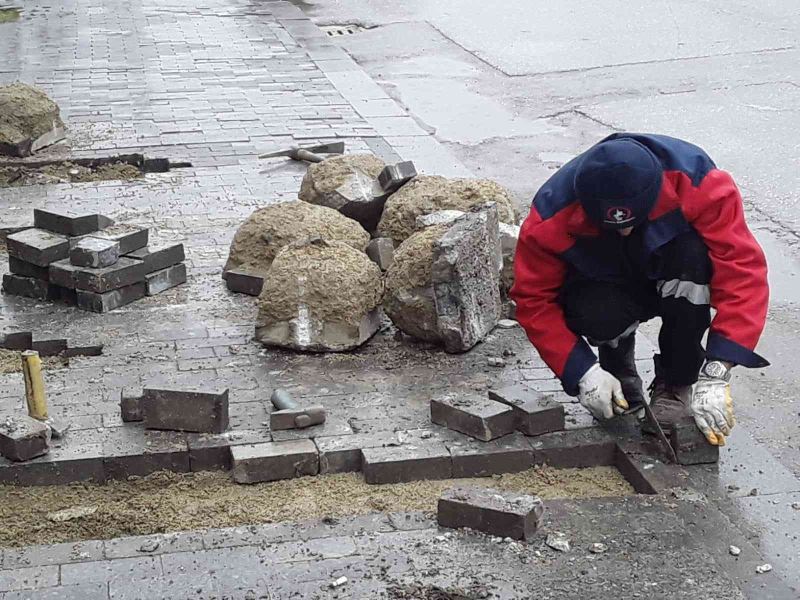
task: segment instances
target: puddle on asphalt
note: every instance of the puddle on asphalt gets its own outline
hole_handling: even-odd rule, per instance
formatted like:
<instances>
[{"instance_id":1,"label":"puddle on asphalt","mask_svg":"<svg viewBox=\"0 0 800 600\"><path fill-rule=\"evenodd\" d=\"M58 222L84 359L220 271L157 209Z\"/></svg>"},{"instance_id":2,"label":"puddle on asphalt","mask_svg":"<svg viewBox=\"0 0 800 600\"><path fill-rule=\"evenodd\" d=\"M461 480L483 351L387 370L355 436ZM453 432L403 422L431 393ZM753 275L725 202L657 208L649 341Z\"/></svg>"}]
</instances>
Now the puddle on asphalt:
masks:
<instances>
[{"instance_id":1,"label":"puddle on asphalt","mask_svg":"<svg viewBox=\"0 0 800 600\"><path fill-rule=\"evenodd\" d=\"M523 472L484 478L415 482L384 485L367 485L360 473L318 476L251 485L237 485L225 471L182 474L160 472L147 477L101 484L81 483L63 486L20 487L0 485L0 547L46 544L180 531L282 522L292 522L378 512L435 511L438 499L444 491L458 484L485 486L537 495L545 500L556 498L587 498L632 495L635 491L615 468L559 469L536 467ZM53 514L69 509L80 516L64 521Z\"/></svg>"},{"instance_id":2,"label":"puddle on asphalt","mask_svg":"<svg viewBox=\"0 0 800 600\"><path fill-rule=\"evenodd\" d=\"M21 15L21 9L12 7L0 7L0 24L9 23L14 22L20 19Z\"/></svg>"}]
</instances>

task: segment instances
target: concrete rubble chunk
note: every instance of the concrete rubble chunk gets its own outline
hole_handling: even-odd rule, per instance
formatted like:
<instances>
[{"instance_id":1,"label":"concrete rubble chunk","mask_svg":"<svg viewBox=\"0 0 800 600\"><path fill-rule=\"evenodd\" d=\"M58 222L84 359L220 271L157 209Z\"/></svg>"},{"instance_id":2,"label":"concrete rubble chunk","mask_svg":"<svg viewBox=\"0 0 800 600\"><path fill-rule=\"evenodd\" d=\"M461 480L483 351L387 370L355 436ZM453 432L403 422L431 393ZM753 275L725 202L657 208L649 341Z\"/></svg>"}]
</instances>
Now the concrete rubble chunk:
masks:
<instances>
[{"instance_id":1,"label":"concrete rubble chunk","mask_svg":"<svg viewBox=\"0 0 800 600\"><path fill-rule=\"evenodd\" d=\"M680 464L685 465L704 464L715 463L719 461L719 447L709 444L704 435L699 429L693 419L688 419L674 424L670 432L670 441Z\"/></svg>"},{"instance_id":2,"label":"concrete rubble chunk","mask_svg":"<svg viewBox=\"0 0 800 600\"><path fill-rule=\"evenodd\" d=\"M128 257L140 260L145 264L146 271L148 274L156 272L178 264L185 260L185 250L183 244L176 244L157 248L144 247L127 254Z\"/></svg>"},{"instance_id":3,"label":"concrete rubble chunk","mask_svg":"<svg viewBox=\"0 0 800 600\"><path fill-rule=\"evenodd\" d=\"M28 416L7 417L0 421L0 455L12 461L19 462L26 461L48 453L51 436L51 429L44 423Z\"/></svg>"},{"instance_id":4,"label":"concrete rubble chunk","mask_svg":"<svg viewBox=\"0 0 800 600\"><path fill-rule=\"evenodd\" d=\"M506 386L488 390L489 398L512 407L515 413L516 427L519 431L529 436L536 436L551 432L565 430L565 414L563 405L549 397L541 394L521 384L513 384Z\"/></svg>"},{"instance_id":5,"label":"concrete rubble chunk","mask_svg":"<svg viewBox=\"0 0 800 600\"><path fill-rule=\"evenodd\" d=\"M430 442L423 444L407 444L391 447L362 447L362 468L366 483L371 484L382 484L435 479L449 479L452 475L452 462L450 454L445 445L439 442Z\"/></svg>"},{"instance_id":6,"label":"concrete rubble chunk","mask_svg":"<svg viewBox=\"0 0 800 600\"><path fill-rule=\"evenodd\" d=\"M235 445L231 447L234 480L238 483L247 484L288 479L309 475L316 475L319 471L319 461L317 449L313 441L305 439L263 443Z\"/></svg>"},{"instance_id":7,"label":"concrete rubble chunk","mask_svg":"<svg viewBox=\"0 0 800 600\"><path fill-rule=\"evenodd\" d=\"M342 242L328 241L317 238L289 245L280 252L273 262L259 299L259 310L256 325L256 337L262 344L303 351L330 352L351 350L366 342L378 329L381 323L380 305L383 293L383 283L380 270L364 253Z\"/></svg>"},{"instance_id":8,"label":"concrete rubble chunk","mask_svg":"<svg viewBox=\"0 0 800 600\"><path fill-rule=\"evenodd\" d=\"M163 269L150 273L145 276L146 290L146 295L151 296L158 294L183 284L187 282L187 270L184 263L179 263Z\"/></svg>"},{"instance_id":9,"label":"concrete rubble chunk","mask_svg":"<svg viewBox=\"0 0 800 600\"><path fill-rule=\"evenodd\" d=\"M70 247L69 240L64 236L40 229L31 228L7 236L6 242L9 255L40 267L46 267L53 262L68 258Z\"/></svg>"},{"instance_id":10,"label":"concrete rubble chunk","mask_svg":"<svg viewBox=\"0 0 800 600\"><path fill-rule=\"evenodd\" d=\"M58 106L41 89L19 82L8 85L0 86L0 154L18 157L29 156L41 149L65 138L65 130Z\"/></svg>"},{"instance_id":11,"label":"concrete rubble chunk","mask_svg":"<svg viewBox=\"0 0 800 600\"><path fill-rule=\"evenodd\" d=\"M388 270L392 265L394 258L394 245L391 239L385 238L376 238L371 240L366 249L367 256L383 271Z\"/></svg>"},{"instance_id":12,"label":"concrete rubble chunk","mask_svg":"<svg viewBox=\"0 0 800 600\"><path fill-rule=\"evenodd\" d=\"M97 232L114 224L113 220L100 214L79 214L67 211L57 211L50 209L34 209L34 227L39 228L70 237L76 237L83 236Z\"/></svg>"},{"instance_id":13,"label":"concrete rubble chunk","mask_svg":"<svg viewBox=\"0 0 800 600\"><path fill-rule=\"evenodd\" d=\"M119 259L119 243L115 241L98 238L86 237L72 247L70 251L69 257L71 265L86 267L99 268L113 266Z\"/></svg>"},{"instance_id":14,"label":"concrete rubble chunk","mask_svg":"<svg viewBox=\"0 0 800 600\"><path fill-rule=\"evenodd\" d=\"M478 393L460 392L439 395L432 399L430 404L431 422L465 434L482 441L489 441L506 435L514 431L516 422L513 408L490 399Z\"/></svg>"},{"instance_id":15,"label":"concrete rubble chunk","mask_svg":"<svg viewBox=\"0 0 800 600\"><path fill-rule=\"evenodd\" d=\"M454 222L443 236L435 242L431 278L435 295L438 328L446 351L453 353L464 352L476 345L494 328L501 316L501 305L498 264L499 248L497 210L496 204L486 205Z\"/></svg>"},{"instance_id":16,"label":"concrete rubble chunk","mask_svg":"<svg viewBox=\"0 0 800 600\"><path fill-rule=\"evenodd\" d=\"M253 296L259 296L263 288L264 280L263 276L242 271L236 270L230 270L225 273L226 286L231 292L242 293Z\"/></svg>"},{"instance_id":17,"label":"concrete rubble chunk","mask_svg":"<svg viewBox=\"0 0 800 600\"><path fill-rule=\"evenodd\" d=\"M545 507L539 497L481 487L457 487L446 491L438 501L437 519L440 526L451 528L468 528L492 535L519 540L532 540L541 524Z\"/></svg>"},{"instance_id":18,"label":"concrete rubble chunk","mask_svg":"<svg viewBox=\"0 0 800 600\"><path fill-rule=\"evenodd\" d=\"M200 433L221 433L227 430L229 425L229 398L227 389L203 391L167 389L144 388L141 404L141 408L145 428L152 429L184 431Z\"/></svg>"},{"instance_id":19,"label":"concrete rubble chunk","mask_svg":"<svg viewBox=\"0 0 800 600\"><path fill-rule=\"evenodd\" d=\"M299 201L292 201L274 204L258 209L245 220L235 234L224 271L236 270L260 276L266 276L274 259L281 250L289 244L315 238L341 242L363 252L368 244L370 236L359 223L330 208Z\"/></svg>"}]
</instances>

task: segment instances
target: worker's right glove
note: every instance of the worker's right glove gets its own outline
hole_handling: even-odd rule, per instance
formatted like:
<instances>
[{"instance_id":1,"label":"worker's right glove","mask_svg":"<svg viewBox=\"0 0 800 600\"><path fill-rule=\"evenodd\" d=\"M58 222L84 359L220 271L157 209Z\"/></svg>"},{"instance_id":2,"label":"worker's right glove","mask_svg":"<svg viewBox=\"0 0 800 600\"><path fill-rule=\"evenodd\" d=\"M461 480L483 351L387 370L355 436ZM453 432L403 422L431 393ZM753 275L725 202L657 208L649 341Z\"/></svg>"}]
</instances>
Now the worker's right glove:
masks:
<instances>
[{"instance_id":1,"label":"worker's right glove","mask_svg":"<svg viewBox=\"0 0 800 600\"><path fill-rule=\"evenodd\" d=\"M611 419L616 414L621 414L624 410L628 409L628 405L623 395L621 385L618 379L600 367L599 363L595 363L583 376L578 383L579 391L578 395L580 403L591 412L594 417L599 420Z\"/></svg>"}]
</instances>

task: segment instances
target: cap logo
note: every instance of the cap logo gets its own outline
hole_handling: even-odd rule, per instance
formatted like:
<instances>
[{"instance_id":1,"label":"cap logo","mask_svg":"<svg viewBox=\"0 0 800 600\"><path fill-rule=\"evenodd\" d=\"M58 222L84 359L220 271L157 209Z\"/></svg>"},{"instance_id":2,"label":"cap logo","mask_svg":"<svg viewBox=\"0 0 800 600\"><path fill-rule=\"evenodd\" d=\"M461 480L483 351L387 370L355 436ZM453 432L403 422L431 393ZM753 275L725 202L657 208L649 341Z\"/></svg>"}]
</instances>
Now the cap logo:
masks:
<instances>
[{"instance_id":1,"label":"cap logo","mask_svg":"<svg viewBox=\"0 0 800 600\"><path fill-rule=\"evenodd\" d=\"M622 206L618 206L607 209L604 222L615 225L621 225L634 220L635 218L630 208Z\"/></svg>"}]
</instances>

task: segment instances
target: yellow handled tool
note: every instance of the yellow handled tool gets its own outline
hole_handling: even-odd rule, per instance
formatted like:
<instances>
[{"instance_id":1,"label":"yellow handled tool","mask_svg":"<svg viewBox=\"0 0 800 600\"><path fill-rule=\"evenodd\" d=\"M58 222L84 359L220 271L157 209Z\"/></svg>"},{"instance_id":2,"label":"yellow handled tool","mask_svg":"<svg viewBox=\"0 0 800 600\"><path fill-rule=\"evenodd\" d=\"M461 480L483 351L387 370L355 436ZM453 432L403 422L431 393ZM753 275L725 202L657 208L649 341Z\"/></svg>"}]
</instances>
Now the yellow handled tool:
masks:
<instances>
[{"instance_id":1,"label":"yellow handled tool","mask_svg":"<svg viewBox=\"0 0 800 600\"><path fill-rule=\"evenodd\" d=\"M42 422L48 418L48 410L41 368L41 360L38 352L30 350L22 352L22 363L26 392L26 398L29 416Z\"/></svg>"}]
</instances>

